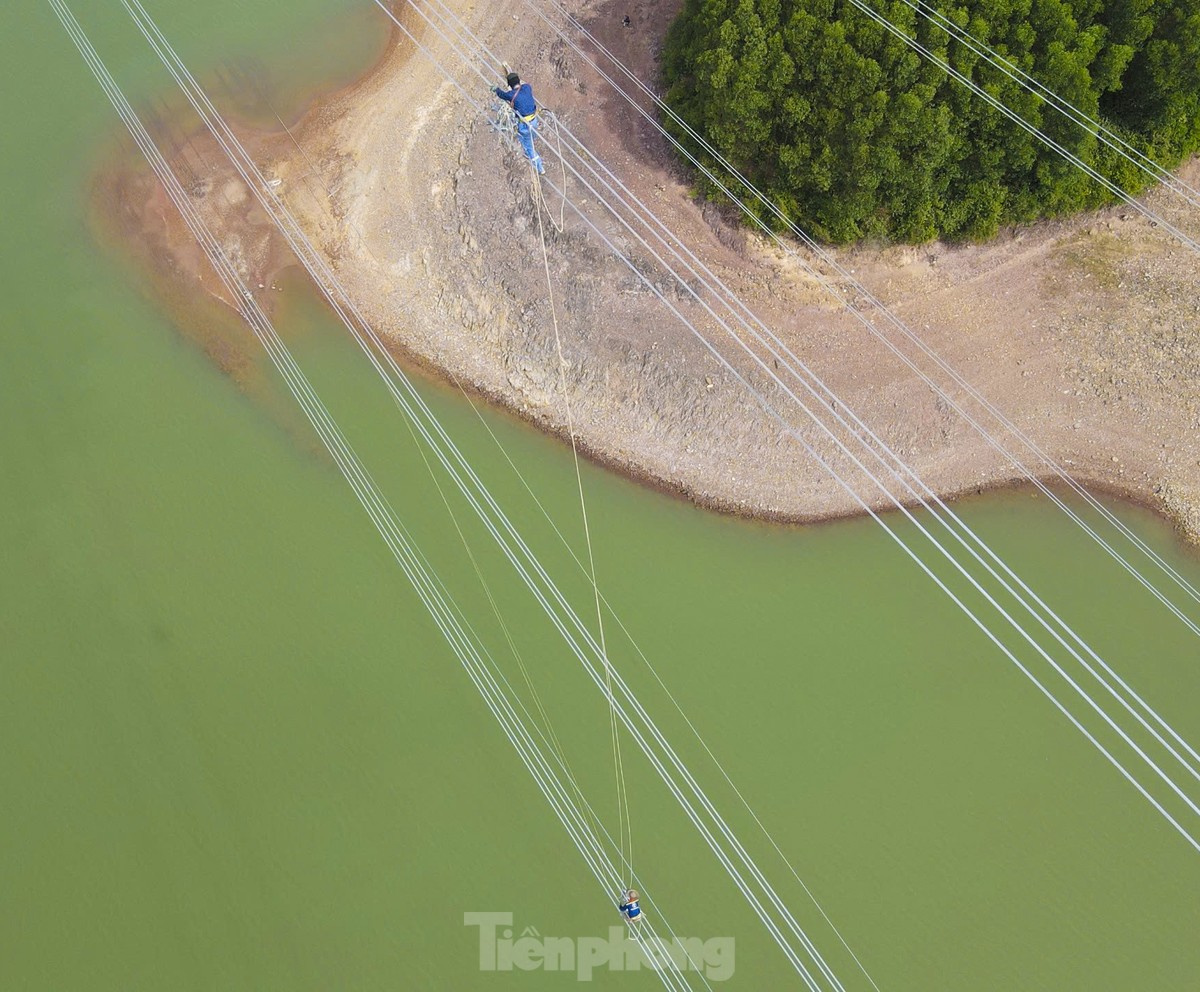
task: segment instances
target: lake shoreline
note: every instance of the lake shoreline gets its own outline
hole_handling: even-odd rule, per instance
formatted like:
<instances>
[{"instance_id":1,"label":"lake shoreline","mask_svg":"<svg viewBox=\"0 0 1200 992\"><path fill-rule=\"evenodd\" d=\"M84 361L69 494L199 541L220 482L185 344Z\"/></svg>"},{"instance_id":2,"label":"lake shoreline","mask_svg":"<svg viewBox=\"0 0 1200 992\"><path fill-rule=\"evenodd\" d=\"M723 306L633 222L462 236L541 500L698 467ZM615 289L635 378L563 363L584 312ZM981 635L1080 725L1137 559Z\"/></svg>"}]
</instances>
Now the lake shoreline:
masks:
<instances>
[{"instance_id":1,"label":"lake shoreline","mask_svg":"<svg viewBox=\"0 0 1200 992\"><path fill-rule=\"evenodd\" d=\"M776 523L812 523L864 514L793 439L800 437L881 511L892 504L827 436L787 410L784 423L747 397L739 379L778 403L781 387L755 359L734 352L726 368L683 329L666 326L653 294L597 247L583 215L547 237L558 307L550 314L527 173L519 155L503 147L424 57L412 57L394 29L385 55L355 82L321 100L283 136L249 136L289 205L398 356L427 375L458 385L569 443L550 318L560 321L577 444L590 459L641 483L714 511ZM1185 299L1196 278L1170 260L1161 230L1116 209L1005 234L987 245L845 250L830 253L921 336L1085 486L1165 514L1194 546L1200 539L1200 472L1194 449L1198 393L1188 370L1200 366L1200 345L1182 333L1169 361L1143 346L1154 334L1142 310L1148 298ZM857 291L834 273L801 271L790 257L733 225L718 211L695 203L669 151L631 125L620 101L606 97L587 65L536 28L523 35L514 57L561 120L625 175L629 188L653 207L823 381L945 500L1033 484L960 420L858 324L857 316L831 304L822 277L851 295ZM584 22L646 78L670 12L647 2L630 6L634 29L623 29L611 5L591 5ZM217 229L259 246L245 257L247 275L269 288L284 254L250 209L230 210L208 193L228 187L217 180L197 199ZM473 27L490 43L508 42L523 5L509 3L474 14ZM1155 263L1136 299L1120 300L1131 272L1148 252ZM694 300L668 286L663 292L690 320L702 314ZM635 269L652 264L631 244ZM439 38L427 31L421 42L436 50Z\"/></svg>"}]
</instances>

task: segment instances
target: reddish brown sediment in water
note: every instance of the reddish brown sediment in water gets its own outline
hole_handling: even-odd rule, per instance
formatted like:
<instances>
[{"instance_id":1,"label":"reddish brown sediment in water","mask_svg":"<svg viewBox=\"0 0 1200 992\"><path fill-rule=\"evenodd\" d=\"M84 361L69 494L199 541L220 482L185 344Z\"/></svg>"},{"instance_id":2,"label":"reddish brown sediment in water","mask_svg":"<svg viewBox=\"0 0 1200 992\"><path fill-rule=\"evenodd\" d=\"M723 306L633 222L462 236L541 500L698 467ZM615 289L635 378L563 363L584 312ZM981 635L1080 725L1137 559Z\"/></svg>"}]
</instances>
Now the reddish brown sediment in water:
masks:
<instances>
[{"instance_id":1,"label":"reddish brown sediment in water","mask_svg":"<svg viewBox=\"0 0 1200 992\"><path fill-rule=\"evenodd\" d=\"M772 376L775 360L756 344L763 366L738 352L732 367L784 415L783 423L769 416L656 295L656 290L714 341L726 337L703 306L658 271L647 250L599 209L594 195L569 178L567 188L586 214L650 279L650 289L569 211L563 231L539 225L528 169L428 61L394 43L379 64L356 84L317 104L287 135L247 135L257 160L369 319L405 359L501 404L542 429L564 436L566 417L541 247L545 236L575 429L588 456L626 474L718 510L773 520L810 521L858 514L862 509L812 457L827 459L877 509L891 505L829 439L813 429ZM1162 230L1126 207L1007 233L987 245L839 250L830 254L1077 480L1168 514L1192 541L1200 539L1200 284L1194 257ZM1024 476L866 330L865 316L909 359L933 368L860 291L821 262L804 263L728 222L718 209L697 205L662 139L519 0L456 7L480 37L534 83L536 94L838 395L838 412L853 411L939 494L951 497L1021 482ZM273 232L209 143L196 136L190 146L211 170L192 194L220 234L236 246L251 285L268 287L284 256ZM655 53L677 4L586 4L579 16L641 79L655 78ZM185 293L211 286L184 231L168 219L152 192L127 180L120 192L132 235L157 239ZM421 36L478 102L487 99L486 85L462 68L436 33ZM1152 207L1196 237L1164 193L1153 193ZM550 127L546 129L548 177L560 184ZM986 415L956 386L949 394L982 420ZM844 307L818 279L818 274L854 308ZM1047 471L1022 450L1026 465L1043 476ZM1183 171L1190 182L1200 173L1194 161Z\"/></svg>"}]
</instances>

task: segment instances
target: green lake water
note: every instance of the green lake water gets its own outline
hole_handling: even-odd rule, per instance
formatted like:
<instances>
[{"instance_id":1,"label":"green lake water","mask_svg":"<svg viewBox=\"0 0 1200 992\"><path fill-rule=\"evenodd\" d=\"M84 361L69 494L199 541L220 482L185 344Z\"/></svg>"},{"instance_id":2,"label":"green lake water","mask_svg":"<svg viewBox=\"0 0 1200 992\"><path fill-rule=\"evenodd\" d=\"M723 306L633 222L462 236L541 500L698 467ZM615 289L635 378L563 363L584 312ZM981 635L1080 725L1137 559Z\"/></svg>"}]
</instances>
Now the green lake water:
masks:
<instances>
[{"instance_id":1,"label":"green lake water","mask_svg":"<svg viewBox=\"0 0 1200 992\"><path fill-rule=\"evenodd\" d=\"M119 139L119 122L45 3L8 4L0 18L0 72L11 110L0 165L6 283L0 350L0 797L0 989L569 989L575 974L480 971L476 931L462 925L468 911L512 911L515 928L552 936L604 935L617 918L342 479L282 400L269 410L220 372L160 311L127 260L101 247L88 220L91 177ZM1186 990L1200 988L1200 858L869 521L780 529L716 517L584 466L600 584L643 650L882 990ZM1200 738L1199 643L1040 498L1014 493L968 503L963 513L1190 741ZM289 282L279 323L307 372L431 560L499 657L503 640L415 445L371 369L317 303ZM350 79L379 53L383 27L371 4L341 0L147 5L193 70L214 80L229 61L257 67L290 117L321 87ZM735 938L734 990L800 987L796 976L646 763L625 746L636 861L658 911L686 935ZM607 712L499 556L465 519L463 524L571 760L602 815L615 822ZM622 637L610 628L613 657L852 990L869 987ZM465 399L430 385L428 398L586 618L591 594ZM578 551L582 542L570 452L498 414L487 421ZM167 78L117 3L78 5L82 23L136 106L168 93ZM1124 507L1121 516L1197 584L1200 568L1161 521ZM658 988L653 975L596 972L599 988Z\"/></svg>"}]
</instances>

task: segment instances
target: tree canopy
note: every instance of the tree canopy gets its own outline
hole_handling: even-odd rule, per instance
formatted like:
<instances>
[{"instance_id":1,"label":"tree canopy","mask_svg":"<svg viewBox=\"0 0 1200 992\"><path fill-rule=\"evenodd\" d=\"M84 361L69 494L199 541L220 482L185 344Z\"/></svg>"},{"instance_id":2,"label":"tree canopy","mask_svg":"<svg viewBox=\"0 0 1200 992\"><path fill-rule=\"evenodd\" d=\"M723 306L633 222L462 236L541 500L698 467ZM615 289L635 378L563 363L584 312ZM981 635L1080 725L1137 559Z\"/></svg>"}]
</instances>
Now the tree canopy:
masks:
<instances>
[{"instance_id":1,"label":"tree canopy","mask_svg":"<svg viewBox=\"0 0 1200 992\"><path fill-rule=\"evenodd\" d=\"M663 49L668 104L795 221L821 239L843 244L865 238L910 241L989 238L1001 226L1110 203L1112 193L846 0L686 0ZM1170 168L1200 146L1200 0L959 0L936 11L1093 119L1099 120L1144 154ZM865 0L866 4L993 97L1128 192L1148 184L1147 176L1003 71L917 14L916 0ZM691 143L691 150L720 176L724 171ZM700 192L716 197L717 186L701 177ZM690 140L681 127L667 121L681 142Z\"/></svg>"}]
</instances>

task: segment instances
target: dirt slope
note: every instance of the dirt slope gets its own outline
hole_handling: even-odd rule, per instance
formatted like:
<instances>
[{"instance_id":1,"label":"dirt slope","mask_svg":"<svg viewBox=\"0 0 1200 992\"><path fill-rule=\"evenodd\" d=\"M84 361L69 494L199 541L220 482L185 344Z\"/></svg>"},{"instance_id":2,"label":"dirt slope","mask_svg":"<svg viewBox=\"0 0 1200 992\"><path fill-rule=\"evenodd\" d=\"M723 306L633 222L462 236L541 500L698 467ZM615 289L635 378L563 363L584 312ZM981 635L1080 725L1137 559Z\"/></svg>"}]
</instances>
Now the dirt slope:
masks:
<instances>
[{"instance_id":1,"label":"dirt slope","mask_svg":"<svg viewBox=\"0 0 1200 992\"><path fill-rule=\"evenodd\" d=\"M755 345L763 364L736 349L709 311L714 296L691 279L699 300L665 274L644 246L605 214L578 179L568 176L565 190L587 219L567 210L564 230L555 230L560 200L548 184L541 227L532 177L520 153L504 145L466 98L488 105L487 85L458 62L445 40L425 27L420 36L466 93L403 42L363 81L314 110L288 137L249 136L280 190L376 325L405 355L438 374L449 375L550 431L564 432L566 413L555 346L555 319L566 358L567 390L579 439L594 458L705 504L745 514L809 521L861 511L858 503L817 460L826 461L875 507L890 504L865 473L798 409L788 392L816 407L799 386L774 379L777 360ZM1171 514L1193 541L1200 539L1200 299L1197 257L1129 208L1009 233L984 246L862 249L832 253L845 270L1078 479ZM870 332L869 323L942 384L950 382L854 285L808 255L789 255L696 204L661 138L520 0L482 5L459 1L455 7L484 42L532 82L539 97L645 203L838 397L823 419L854 414L940 494L971 492L1015 481L1022 473ZM268 293L282 256L264 221L217 168L194 191L214 224L245 247L246 273ZM654 79L656 50L676 4L585 4L579 17L644 79ZM543 143L552 187L564 186L550 127ZM960 387L949 386L950 399L997 429ZM1147 201L1163 212L1176 210L1163 194ZM719 343L725 365L696 335ZM630 266L614 256L603 237L630 257ZM548 288L541 250L544 237L551 278ZM205 163L220 161L197 139ZM178 232L162 235L168 253Z\"/></svg>"}]
</instances>

